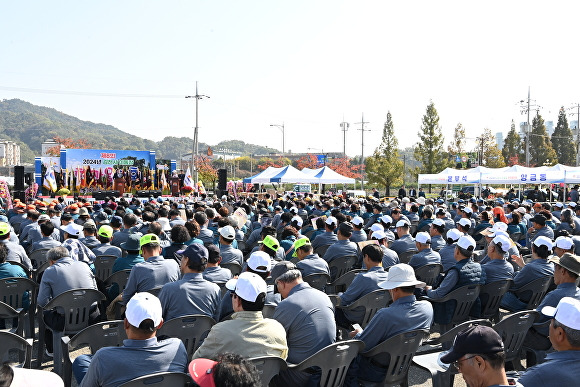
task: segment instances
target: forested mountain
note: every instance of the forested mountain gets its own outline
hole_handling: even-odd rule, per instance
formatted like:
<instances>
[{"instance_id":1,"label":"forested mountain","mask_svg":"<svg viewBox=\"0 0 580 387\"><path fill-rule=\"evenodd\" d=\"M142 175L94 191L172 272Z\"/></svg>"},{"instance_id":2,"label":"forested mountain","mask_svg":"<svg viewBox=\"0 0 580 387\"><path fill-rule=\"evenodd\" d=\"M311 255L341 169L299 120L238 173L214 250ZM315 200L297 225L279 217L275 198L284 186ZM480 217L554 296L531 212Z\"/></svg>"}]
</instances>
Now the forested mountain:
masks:
<instances>
[{"instance_id":1,"label":"forested mountain","mask_svg":"<svg viewBox=\"0 0 580 387\"><path fill-rule=\"evenodd\" d=\"M192 139L188 137L166 137L161 141L157 142L135 136L108 125L84 121L51 108L34 105L25 101L17 99L4 100L0 101L0 140L13 140L21 145L21 162L26 163L33 163L34 157L40 155L42 142L55 137L68 138L75 140L84 140L95 149L116 149L155 150L159 159L175 159L192 151ZM273 149L251 144L246 144L242 141L230 140L211 147L216 148L223 147L246 154L265 154L278 151ZM208 145L200 142L199 151L204 154L207 150Z\"/></svg>"}]
</instances>

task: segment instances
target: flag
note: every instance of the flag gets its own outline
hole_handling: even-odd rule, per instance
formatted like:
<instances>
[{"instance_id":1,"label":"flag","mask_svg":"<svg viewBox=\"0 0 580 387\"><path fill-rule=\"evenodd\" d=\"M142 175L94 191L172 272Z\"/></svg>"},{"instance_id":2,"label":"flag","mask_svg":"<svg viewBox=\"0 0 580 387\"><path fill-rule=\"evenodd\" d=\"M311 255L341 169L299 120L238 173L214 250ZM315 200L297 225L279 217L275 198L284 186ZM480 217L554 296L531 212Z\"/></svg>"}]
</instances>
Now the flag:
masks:
<instances>
[{"instance_id":1,"label":"flag","mask_svg":"<svg viewBox=\"0 0 580 387\"><path fill-rule=\"evenodd\" d=\"M75 171L75 183L77 190L81 188L81 182L82 178L81 171L81 167L76 167L74 173Z\"/></svg>"},{"instance_id":2,"label":"flag","mask_svg":"<svg viewBox=\"0 0 580 387\"><path fill-rule=\"evenodd\" d=\"M184 186L188 186L193 188L193 180L191 174L190 168L188 166L184 179Z\"/></svg>"},{"instance_id":3,"label":"flag","mask_svg":"<svg viewBox=\"0 0 580 387\"><path fill-rule=\"evenodd\" d=\"M204 186L201 180L198 180L197 187L197 192L199 192L201 194L206 194L206 191Z\"/></svg>"},{"instance_id":4,"label":"flag","mask_svg":"<svg viewBox=\"0 0 580 387\"><path fill-rule=\"evenodd\" d=\"M45 173L43 186L53 192L57 191L57 185L53 168L49 165L46 170L46 173Z\"/></svg>"},{"instance_id":5,"label":"flag","mask_svg":"<svg viewBox=\"0 0 580 387\"><path fill-rule=\"evenodd\" d=\"M162 169L161 174L161 186L162 190L167 189L168 187L168 183L164 172Z\"/></svg>"}]
</instances>

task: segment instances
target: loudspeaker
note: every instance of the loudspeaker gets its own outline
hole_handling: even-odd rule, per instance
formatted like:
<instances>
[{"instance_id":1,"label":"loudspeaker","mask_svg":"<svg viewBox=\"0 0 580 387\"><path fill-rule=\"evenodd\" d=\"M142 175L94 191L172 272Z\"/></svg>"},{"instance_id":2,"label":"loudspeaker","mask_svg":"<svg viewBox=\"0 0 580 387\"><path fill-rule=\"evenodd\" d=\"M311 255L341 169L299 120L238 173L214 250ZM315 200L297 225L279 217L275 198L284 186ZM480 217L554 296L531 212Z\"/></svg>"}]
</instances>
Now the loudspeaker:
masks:
<instances>
[{"instance_id":1,"label":"loudspeaker","mask_svg":"<svg viewBox=\"0 0 580 387\"><path fill-rule=\"evenodd\" d=\"M223 169L218 169L218 190L223 191L227 190L226 189L227 183L227 169L225 169L221 168Z\"/></svg>"},{"instance_id":2,"label":"loudspeaker","mask_svg":"<svg viewBox=\"0 0 580 387\"><path fill-rule=\"evenodd\" d=\"M96 191L92 192L92 197L97 200L105 200L106 196L111 198L116 197L120 197L120 192L117 190L102 190L100 191Z\"/></svg>"},{"instance_id":3,"label":"loudspeaker","mask_svg":"<svg viewBox=\"0 0 580 387\"><path fill-rule=\"evenodd\" d=\"M19 190L24 191L24 178L25 180L24 166L15 166L14 169L14 190L19 191Z\"/></svg>"},{"instance_id":4,"label":"loudspeaker","mask_svg":"<svg viewBox=\"0 0 580 387\"><path fill-rule=\"evenodd\" d=\"M147 197L152 196L156 198L162 195L162 191L160 190L140 190L136 192L136 196L141 197Z\"/></svg>"},{"instance_id":5,"label":"loudspeaker","mask_svg":"<svg viewBox=\"0 0 580 387\"><path fill-rule=\"evenodd\" d=\"M12 198L14 199L18 199L22 202L26 201L25 200L25 191L23 190L14 190L12 193Z\"/></svg>"}]
</instances>

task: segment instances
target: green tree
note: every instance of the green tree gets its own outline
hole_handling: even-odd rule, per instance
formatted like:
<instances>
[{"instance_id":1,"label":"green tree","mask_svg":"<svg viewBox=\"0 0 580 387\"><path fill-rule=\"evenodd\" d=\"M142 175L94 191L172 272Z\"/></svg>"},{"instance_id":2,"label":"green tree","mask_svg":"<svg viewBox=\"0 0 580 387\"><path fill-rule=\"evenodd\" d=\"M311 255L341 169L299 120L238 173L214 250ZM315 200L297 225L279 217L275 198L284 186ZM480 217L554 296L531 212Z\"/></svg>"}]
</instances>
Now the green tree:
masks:
<instances>
[{"instance_id":1,"label":"green tree","mask_svg":"<svg viewBox=\"0 0 580 387\"><path fill-rule=\"evenodd\" d=\"M551 141L554 149L558 157L558 161L562 164L573 166L576 161L576 151L572 133L569 127L564 108L562 106L559 111L557 125L551 137Z\"/></svg>"},{"instance_id":2,"label":"green tree","mask_svg":"<svg viewBox=\"0 0 580 387\"><path fill-rule=\"evenodd\" d=\"M504 163L509 166L525 163L525 153L524 144L516 129L514 121L512 120L510 131L508 133L504 142L504 145L501 152L504 159Z\"/></svg>"},{"instance_id":3,"label":"green tree","mask_svg":"<svg viewBox=\"0 0 580 387\"><path fill-rule=\"evenodd\" d=\"M453 139L451 143L448 147L448 151L450 155L459 155L465 152L465 138L466 132L464 128L461 123L458 123L454 131L454 135Z\"/></svg>"},{"instance_id":4,"label":"green tree","mask_svg":"<svg viewBox=\"0 0 580 387\"><path fill-rule=\"evenodd\" d=\"M414 152L415 159L421 163L421 167L419 169L419 173L431 174L440 172L448 166L449 162L443 148L444 139L441 128L439 125L439 116L432 100L427 107L425 115L423 116L421 130L418 132L419 140L415 147Z\"/></svg>"},{"instance_id":5,"label":"green tree","mask_svg":"<svg viewBox=\"0 0 580 387\"><path fill-rule=\"evenodd\" d=\"M478 137L476 139L478 148L475 151L480 153L481 158L483 166L494 168L504 167L505 165L502 153L502 151L498 148L495 137L489 128L485 128L483 133Z\"/></svg>"},{"instance_id":6,"label":"green tree","mask_svg":"<svg viewBox=\"0 0 580 387\"><path fill-rule=\"evenodd\" d=\"M394 134L394 130L391 113L388 111L386 121L384 125L381 144L375 150L372 156L367 158L365 168L369 182L372 184L377 184L385 187L385 195L388 197L391 185L399 185L402 183L403 169L403 163L400 159L398 148L398 141Z\"/></svg>"},{"instance_id":7,"label":"green tree","mask_svg":"<svg viewBox=\"0 0 580 387\"><path fill-rule=\"evenodd\" d=\"M532 126L529 149L530 153L530 166L554 165L558 162L557 155L552 145L545 126L544 120L538 111L532 122Z\"/></svg>"}]
</instances>

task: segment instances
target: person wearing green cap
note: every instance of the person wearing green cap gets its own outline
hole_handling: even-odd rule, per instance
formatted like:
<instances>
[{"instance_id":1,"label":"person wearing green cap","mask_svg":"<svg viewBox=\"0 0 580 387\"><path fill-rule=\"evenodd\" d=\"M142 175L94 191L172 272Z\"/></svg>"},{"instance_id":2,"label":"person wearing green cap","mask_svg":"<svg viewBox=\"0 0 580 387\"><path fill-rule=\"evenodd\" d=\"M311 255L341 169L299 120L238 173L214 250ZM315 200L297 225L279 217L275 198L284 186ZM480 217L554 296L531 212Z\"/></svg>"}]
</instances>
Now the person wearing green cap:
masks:
<instances>
[{"instance_id":1,"label":"person wearing green cap","mask_svg":"<svg viewBox=\"0 0 580 387\"><path fill-rule=\"evenodd\" d=\"M12 233L11 234L12 229L10 224L4 222L0 222L0 243L5 244L8 250L8 255L6 259L8 261L12 261L19 262L23 264L30 270L32 269L32 265L30 260L23 247L17 243L15 243L10 240Z\"/></svg>"},{"instance_id":2,"label":"person wearing green cap","mask_svg":"<svg viewBox=\"0 0 580 387\"><path fill-rule=\"evenodd\" d=\"M97 239L101 243L92 249L96 256L105 255L110 255L115 256L118 258L122 256L122 251L119 247L111 245L111 241L113 236L114 231L112 227L108 225L102 225L99 229L97 233Z\"/></svg>"},{"instance_id":3,"label":"person wearing green cap","mask_svg":"<svg viewBox=\"0 0 580 387\"><path fill-rule=\"evenodd\" d=\"M296 241L294 245L294 252L291 257L296 257L300 260L296 264L296 268L300 270L303 277L305 277L311 274L325 273L330 276L330 271L328 263L313 252L313 247L308 238L301 238Z\"/></svg>"},{"instance_id":4,"label":"person wearing green cap","mask_svg":"<svg viewBox=\"0 0 580 387\"><path fill-rule=\"evenodd\" d=\"M136 292L142 292L161 287L169 282L173 282L179 279L180 275L180 268L176 261L172 259L164 259L161 253L160 238L154 234L146 234L140 238L140 248L145 261L134 266L131 271L126 287L121 296L124 303L128 302Z\"/></svg>"}]
</instances>

